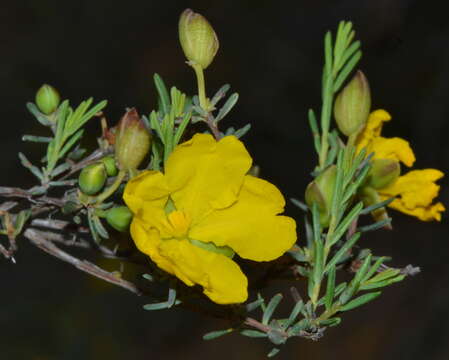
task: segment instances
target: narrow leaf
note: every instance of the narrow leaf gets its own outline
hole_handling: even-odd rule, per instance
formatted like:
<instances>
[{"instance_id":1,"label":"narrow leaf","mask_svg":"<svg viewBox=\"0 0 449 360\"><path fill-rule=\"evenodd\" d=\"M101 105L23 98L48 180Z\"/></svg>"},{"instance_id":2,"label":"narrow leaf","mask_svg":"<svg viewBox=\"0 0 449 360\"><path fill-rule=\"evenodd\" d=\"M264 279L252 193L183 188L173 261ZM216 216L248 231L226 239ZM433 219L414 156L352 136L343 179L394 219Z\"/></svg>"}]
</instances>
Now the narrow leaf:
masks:
<instances>
[{"instance_id":1,"label":"narrow leaf","mask_svg":"<svg viewBox=\"0 0 449 360\"><path fill-rule=\"evenodd\" d=\"M363 305L375 299L382 294L381 293L380 291L378 292L374 292L365 294L352 300L345 305L343 305L340 309L340 311L347 311Z\"/></svg>"},{"instance_id":2,"label":"narrow leaf","mask_svg":"<svg viewBox=\"0 0 449 360\"><path fill-rule=\"evenodd\" d=\"M268 324L273 314L273 313L279 304L283 297L282 294L276 294L270 301L267 306L265 310L263 315L262 322L265 326Z\"/></svg>"},{"instance_id":3,"label":"narrow leaf","mask_svg":"<svg viewBox=\"0 0 449 360\"><path fill-rule=\"evenodd\" d=\"M223 330L213 331L208 333L203 336L203 340L212 340L227 334L231 333L234 329L230 328L229 329Z\"/></svg>"},{"instance_id":4,"label":"narrow leaf","mask_svg":"<svg viewBox=\"0 0 449 360\"><path fill-rule=\"evenodd\" d=\"M169 113L170 109L170 99L167 88L166 87L164 82L160 76L156 73L155 73L153 77L154 82L160 101L162 109L159 109L164 115Z\"/></svg>"}]
</instances>

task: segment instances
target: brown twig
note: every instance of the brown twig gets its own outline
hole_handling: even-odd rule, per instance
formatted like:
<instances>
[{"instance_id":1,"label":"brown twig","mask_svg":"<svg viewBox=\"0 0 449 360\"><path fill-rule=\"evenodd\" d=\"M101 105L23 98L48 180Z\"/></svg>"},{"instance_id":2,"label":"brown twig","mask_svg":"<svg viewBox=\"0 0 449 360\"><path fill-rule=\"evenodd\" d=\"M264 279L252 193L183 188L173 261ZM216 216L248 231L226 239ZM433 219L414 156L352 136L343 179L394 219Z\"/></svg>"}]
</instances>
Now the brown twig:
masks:
<instances>
[{"instance_id":1,"label":"brown twig","mask_svg":"<svg viewBox=\"0 0 449 360\"><path fill-rule=\"evenodd\" d=\"M218 141L222 138L222 135L219 130L215 122L214 123L214 118L212 114L210 113L208 113L207 117L204 118L204 120L208 126L212 133L215 139Z\"/></svg>"},{"instance_id":2,"label":"brown twig","mask_svg":"<svg viewBox=\"0 0 449 360\"><path fill-rule=\"evenodd\" d=\"M120 278L111 273L104 270L89 261L79 259L67 253L56 246L50 241L46 239L46 233L32 228L28 228L23 235L33 244L42 250L55 257L72 265L78 269L103 280L126 289L138 295L142 294L141 290L138 289L136 285L126 280Z\"/></svg>"},{"instance_id":3,"label":"brown twig","mask_svg":"<svg viewBox=\"0 0 449 360\"><path fill-rule=\"evenodd\" d=\"M72 166L69 172L60 179L63 180L67 178L91 163L92 163L111 153L113 151L111 150L97 149L92 153L88 156L79 162L72 165Z\"/></svg>"}]
</instances>

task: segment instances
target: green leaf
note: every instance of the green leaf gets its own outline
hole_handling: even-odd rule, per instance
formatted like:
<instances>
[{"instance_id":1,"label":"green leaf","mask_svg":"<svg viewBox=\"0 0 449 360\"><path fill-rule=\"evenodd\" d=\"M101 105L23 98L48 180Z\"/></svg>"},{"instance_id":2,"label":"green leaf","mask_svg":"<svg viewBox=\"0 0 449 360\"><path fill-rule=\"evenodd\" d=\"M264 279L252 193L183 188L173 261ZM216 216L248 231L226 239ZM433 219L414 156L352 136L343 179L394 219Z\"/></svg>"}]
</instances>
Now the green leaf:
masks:
<instances>
[{"instance_id":1,"label":"green leaf","mask_svg":"<svg viewBox=\"0 0 449 360\"><path fill-rule=\"evenodd\" d=\"M314 111L311 109L309 109L308 114L309 125L311 129L314 141L315 152L316 151L319 155L321 148L320 134L319 130L318 125Z\"/></svg>"},{"instance_id":2,"label":"green leaf","mask_svg":"<svg viewBox=\"0 0 449 360\"><path fill-rule=\"evenodd\" d=\"M150 115L150 122L151 128L155 130L157 134L163 143L165 142L165 138L163 133L157 112L153 110Z\"/></svg>"},{"instance_id":3,"label":"green leaf","mask_svg":"<svg viewBox=\"0 0 449 360\"><path fill-rule=\"evenodd\" d=\"M40 169L37 167L31 164L31 163L26 157L23 153L19 152L18 155L22 165L26 168L35 176L41 181L43 181L43 175Z\"/></svg>"},{"instance_id":4,"label":"green leaf","mask_svg":"<svg viewBox=\"0 0 449 360\"><path fill-rule=\"evenodd\" d=\"M299 200L294 198L290 198L290 200L292 203L303 211L306 212L308 212L308 206L303 202Z\"/></svg>"},{"instance_id":5,"label":"green leaf","mask_svg":"<svg viewBox=\"0 0 449 360\"><path fill-rule=\"evenodd\" d=\"M363 226L357 228L357 231L361 232L365 232L374 231L382 228L392 223L392 218L389 217L385 219L369 225Z\"/></svg>"},{"instance_id":6,"label":"green leaf","mask_svg":"<svg viewBox=\"0 0 449 360\"><path fill-rule=\"evenodd\" d=\"M363 209L360 213L362 215L370 214L372 212L382 207L384 207L388 205L393 201L395 200L395 197L392 197L388 199L373 205L367 207Z\"/></svg>"},{"instance_id":7,"label":"green leaf","mask_svg":"<svg viewBox=\"0 0 449 360\"><path fill-rule=\"evenodd\" d=\"M381 257L376 260L376 261L371 267L369 271L367 273L362 280L363 281L365 281L372 277L385 260L386 262L387 258L385 257Z\"/></svg>"},{"instance_id":8,"label":"green leaf","mask_svg":"<svg viewBox=\"0 0 449 360\"><path fill-rule=\"evenodd\" d=\"M154 281L154 277L150 274L143 274L142 277L151 282L153 282Z\"/></svg>"},{"instance_id":9,"label":"green leaf","mask_svg":"<svg viewBox=\"0 0 449 360\"><path fill-rule=\"evenodd\" d=\"M285 324L285 327L289 327L297 318L299 314L302 310L304 306L304 302L301 300L297 302L296 303L288 319Z\"/></svg>"},{"instance_id":10,"label":"green leaf","mask_svg":"<svg viewBox=\"0 0 449 360\"><path fill-rule=\"evenodd\" d=\"M66 154L76 143L82 136L84 132L84 129L81 129L73 135L65 144L61 150L59 154L58 159L59 159L63 158Z\"/></svg>"},{"instance_id":11,"label":"green leaf","mask_svg":"<svg viewBox=\"0 0 449 360\"><path fill-rule=\"evenodd\" d=\"M211 101L210 100L211 105L215 107L216 104L225 96L227 92L230 88L230 84L226 84L222 86L213 97Z\"/></svg>"},{"instance_id":12,"label":"green leaf","mask_svg":"<svg viewBox=\"0 0 449 360\"><path fill-rule=\"evenodd\" d=\"M203 340L212 340L222 336L230 333L234 330L233 328L229 328L229 329L214 331L208 333L203 336Z\"/></svg>"},{"instance_id":13,"label":"green leaf","mask_svg":"<svg viewBox=\"0 0 449 360\"><path fill-rule=\"evenodd\" d=\"M393 277L397 276L400 272L400 269L388 268L388 269L379 273L370 279L366 281L366 283L370 283L377 282Z\"/></svg>"},{"instance_id":14,"label":"green leaf","mask_svg":"<svg viewBox=\"0 0 449 360\"><path fill-rule=\"evenodd\" d=\"M363 203L359 202L354 206L348 214L342 221L338 226L334 233L333 234L330 241L329 242L329 247L337 243L347 230L352 223L358 216L363 207Z\"/></svg>"},{"instance_id":15,"label":"green leaf","mask_svg":"<svg viewBox=\"0 0 449 360\"><path fill-rule=\"evenodd\" d=\"M259 298L259 299L253 302L249 303L245 305L245 308L247 312L251 312L258 308L259 307L264 303L264 299Z\"/></svg>"},{"instance_id":16,"label":"green leaf","mask_svg":"<svg viewBox=\"0 0 449 360\"><path fill-rule=\"evenodd\" d=\"M174 142L174 146L178 145L179 142L189 122L191 118L192 113L191 112L187 112L189 113L184 114L183 118L180 124L177 129L175 134L173 144Z\"/></svg>"},{"instance_id":17,"label":"green leaf","mask_svg":"<svg viewBox=\"0 0 449 360\"><path fill-rule=\"evenodd\" d=\"M261 338L269 336L265 333L260 331L254 330L245 329L245 330L240 331L240 334L244 336L255 338Z\"/></svg>"},{"instance_id":18,"label":"green leaf","mask_svg":"<svg viewBox=\"0 0 449 360\"><path fill-rule=\"evenodd\" d=\"M241 128L235 131L233 135L240 139L242 137L251 129L251 124L247 123L249 124L247 124Z\"/></svg>"},{"instance_id":19,"label":"green leaf","mask_svg":"<svg viewBox=\"0 0 449 360\"><path fill-rule=\"evenodd\" d=\"M381 281L377 282L370 283L366 283L362 284L359 288L359 290L369 290L376 289L391 285L391 284L402 281L405 277L405 275L398 275L398 276Z\"/></svg>"},{"instance_id":20,"label":"green leaf","mask_svg":"<svg viewBox=\"0 0 449 360\"><path fill-rule=\"evenodd\" d=\"M18 236L21 232L26 221L30 218L31 214L31 210L23 210L19 212L16 218L14 225L14 231L13 235L14 237Z\"/></svg>"},{"instance_id":21,"label":"green leaf","mask_svg":"<svg viewBox=\"0 0 449 360\"><path fill-rule=\"evenodd\" d=\"M62 163L62 164L56 167L51 173L52 177L55 177L70 169L71 167L72 166L68 163Z\"/></svg>"},{"instance_id":22,"label":"green leaf","mask_svg":"<svg viewBox=\"0 0 449 360\"><path fill-rule=\"evenodd\" d=\"M169 308L167 302L159 302L161 303L157 303L147 304L143 306L143 309L149 311L160 310Z\"/></svg>"},{"instance_id":23,"label":"green leaf","mask_svg":"<svg viewBox=\"0 0 449 360\"><path fill-rule=\"evenodd\" d=\"M155 73L153 77L154 83L160 100L161 106L162 107L158 110L164 114L162 115L168 114L170 110L170 98L168 92L168 91L162 78L156 73Z\"/></svg>"},{"instance_id":24,"label":"green leaf","mask_svg":"<svg viewBox=\"0 0 449 360\"><path fill-rule=\"evenodd\" d=\"M299 335L300 332L304 330L310 326L310 321L306 319L302 319L292 327L290 329L289 327L288 333L292 335L292 336L296 336Z\"/></svg>"},{"instance_id":25,"label":"green leaf","mask_svg":"<svg viewBox=\"0 0 449 360\"><path fill-rule=\"evenodd\" d=\"M374 292L365 294L354 299L349 302L341 307L340 306L340 311L347 311L363 305L375 299L382 294L381 293L380 291L378 292Z\"/></svg>"},{"instance_id":26,"label":"green leaf","mask_svg":"<svg viewBox=\"0 0 449 360\"><path fill-rule=\"evenodd\" d=\"M360 237L361 233L356 232L341 248L340 248L334 256L329 262L326 267L325 272L326 274L331 268L331 267L336 265L339 261L355 244Z\"/></svg>"},{"instance_id":27,"label":"green leaf","mask_svg":"<svg viewBox=\"0 0 449 360\"><path fill-rule=\"evenodd\" d=\"M321 326L327 326L332 327L337 325L341 323L341 318L337 317L333 318L332 318L320 321L319 324Z\"/></svg>"},{"instance_id":28,"label":"green leaf","mask_svg":"<svg viewBox=\"0 0 449 360\"><path fill-rule=\"evenodd\" d=\"M93 226L94 226L96 231L102 238L107 239L109 238L109 235L106 229L103 225L101 221L98 216L94 215L92 215L92 220Z\"/></svg>"},{"instance_id":29,"label":"green leaf","mask_svg":"<svg viewBox=\"0 0 449 360\"><path fill-rule=\"evenodd\" d=\"M333 86L334 92L338 90L335 90L335 89L339 89L348 76L352 71L362 57L362 53L359 49L354 55L353 54L347 63L346 63L334 82L334 88Z\"/></svg>"},{"instance_id":30,"label":"green leaf","mask_svg":"<svg viewBox=\"0 0 449 360\"><path fill-rule=\"evenodd\" d=\"M282 294L276 294L270 301L267 306L263 314L262 321L263 324L266 325L268 324L273 314L273 313L279 304L283 297Z\"/></svg>"},{"instance_id":31,"label":"green leaf","mask_svg":"<svg viewBox=\"0 0 449 360\"><path fill-rule=\"evenodd\" d=\"M272 357L273 357L279 353L280 351L281 350L277 348L273 348L267 355L267 357L271 358Z\"/></svg>"},{"instance_id":32,"label":"green leaf","mask_svg":"<svg viewBox=\"0 0 449 360\"><path fill-rule=\"evenodd\" d=\"M36 142L39 143L49 143L52 139L51 137L47 137L28 135L23 135L22 137L22 141Z\"/></svg>"},{"instance_id":33,"label":"green leaf","mask_svg":"<svg viewBox=\"0 0 449 360\"><path fill-rule=\"evenodd\" d=\"M328 310L332 307L334 297L335 293L335 286L336 272L336 268L337 267L333 266L328 270L327 286L325 298L325 309Z\"/></svg>"},{"instance_id":34,"label":"green leaf","mask_svg":"<svg viewBox=\"0 0 449 360\"><path fill-rule=\"evenodd\" d=\"M218 113L218 114L215 119L215 123L217 123L223 119L232 109L238 101L239 95L238 93L233 93L228 99Z\"/></svg>"},{"instance_id":35,"label":"green leaf","mask_svg":"<svg viewBox=\"0 0 449 360\"><path fill-rule=\"evenodd\" d=\"M28 102L26 105L27 108L42 125L49 127L50 127L54 124L43 114L42 114L34 103Z\"/></svg>"}]
</instances>

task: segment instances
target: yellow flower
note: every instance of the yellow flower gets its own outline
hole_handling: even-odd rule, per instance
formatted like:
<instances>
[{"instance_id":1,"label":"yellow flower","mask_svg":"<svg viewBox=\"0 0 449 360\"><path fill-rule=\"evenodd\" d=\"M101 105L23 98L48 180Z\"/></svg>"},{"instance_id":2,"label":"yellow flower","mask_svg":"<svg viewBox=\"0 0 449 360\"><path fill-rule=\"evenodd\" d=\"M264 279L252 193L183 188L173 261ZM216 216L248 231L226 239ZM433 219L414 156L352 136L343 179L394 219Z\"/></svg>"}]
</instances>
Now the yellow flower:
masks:
<instances>
[{"instance_id":1,"label":"yellow flower","mask_svg":"<svg viewBox=\"0 0 449 360\"><path fill-rule=\"evenodd\" d=\"M188 286L201 285L204 293L213 301L220 304L241 303L247 299L247 279L236 262L231 259L235 251L242 258L258 261L268 261L276 259L293 246L296 240L296 224L292 218L278 215L283 212L285 201L279 190L269 182L246 174L253 161L242 143L235 136L227 136L217 142L209 135L197 134L190 140L176 147L166 163L165 172L146 171L129 181L125 189L124 200L134 215L130 229L131 235L139 250L148 255L161 269L176 276Z\"/></svg>"},{"instance_id":2,"label":"yellow flower","mask_svg":"<svg viewBox=\"0 0 449 360\"><path fill-rule=\"evenodd\" d=\"M424 169L411 171L400 177L383 188L377 190L382 201L392 197L397 197L389 206L406 214L414 216L424 221L441 220L441 213L446 209L441 202L433 203L433 200L438 196L439 186L435 182L445 175L440 171L435 169ZM415 161L415 156L407 141L400 138L385 138L380 136L383 123L391 120L390 114L384 110L376 110L370 114L367 125L363 131L359 136L356 144L358 152L366 148L367 154L374 153L373 159L389 159L401 162L408 167L411 167Z\"/></svg>"}]
</instances>

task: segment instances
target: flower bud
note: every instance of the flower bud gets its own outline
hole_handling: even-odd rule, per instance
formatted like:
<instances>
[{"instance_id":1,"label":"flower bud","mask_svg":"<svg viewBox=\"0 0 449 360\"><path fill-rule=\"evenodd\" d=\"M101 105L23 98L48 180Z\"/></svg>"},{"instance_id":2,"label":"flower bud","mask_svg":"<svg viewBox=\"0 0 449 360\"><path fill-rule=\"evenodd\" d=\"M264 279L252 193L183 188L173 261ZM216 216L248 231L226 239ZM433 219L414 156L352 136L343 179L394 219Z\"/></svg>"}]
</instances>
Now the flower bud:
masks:
<instances>
[{"instance_id":1,"label":"flower bud","mask_svg":"<svg viewBox=\"0 0 449 360\"><path fill-rule=\"evenodd\" d=\"M40 111L46 115L49 115L56 111L59 105L60 101L60 96L56 89L49 85L45 84L44 83L36 93L35 101L37 106Z\"/></svg>"},{"instance_id":2,"label":"flower bud","mask_svg":"<svg viewBox=\"0 0 449 360\"><path fill-rule=\"evenodd\" d=\"M108 176L116 176L118 172L118 170L116 166L115 159L113 156L107 156L103 158L102 157L101 161L104 165Z\"/></svg>"},{"instance_id":3,"label":"flower bud","mask_svg":"<svg viewBox=\"0 0 449 360\"><path fill-rule=\"evenodd\" d=\"M179 38L182 48L187 59L194 64L199 64L204 70L208 67L217 53L219 46L219 42L214 30L206 18L199 14L194 12L190 9L186 9L181 15L179 21Z\"/></svg>"},{"instance_id":4,"label":"flower bud","mask_svg":"<svg viewBox=\"0 0 449 360\"><path fill-rule=\"evenodd\" d=\"M322 227L328 227L330 219L330 214L332 199L333 195L337 169L335 165L332 165L324 171L313 181L307 186L305 194L305 199L308 206L312 208L313 204L316 203L320 216L320 222Z\"/></svg>"},{"instance_id":5,"label":"flower bud","mask_svg":"<svg viewBox=\"0 0 449 360\"><path fill-rule=\"evenodd\" d=\"M117 127L115 137L115 158L119 168L123 170L131 170L137 168L150 150L151 140L151 135L135 109L134 108L127 111L120 121Z\"/></svg>"},{"instance_id":6,"label":"flower bud","mask_svg":"<svg viewBox=\"0 0 449 360\"><path fill-rule=\"evenodd\" d=\"M120 206L118 207L114 207L107 211L106 215L106 219L109 225L118 231L123 232L127 230L129 226L133 216L132 212L125 206Z\"/></svg>"},{"instance_id":7,"label":"flower bud","mask_svg":"<svg viewBox=\"0 0 449 360\"><path fill-rule=\"evenodd\" d=\"M381 189L386 187L395 182L400 175L400 165L398 161L393 159L374 159L371 164L371 168L368 174L368 185L375 189Z\"/></svg>"},{"instance_id":8,"label":"flower bud","mask_svg":"<svg viewBox=\"0 0 449 360\"><path fill-rule=\"evenodd\" d=\"M78 182L80 188L82 192L88 195L94 195L102 189L105 184L107 177L106 169L103 163L98 162L89 165L84 168L80 173Z\"/></svg>"},{"instance_id":9,"label":"flower bud","mask_svg":"<svg viewBox=\"0 0 449 360\"><path fill-rule=\"evenodd\" d=\"M371 106L371 98L369 84L363 73L359 70L348 84L343 89L338 95L335 101L334 108L334 115L339 129L344 135L349 136L353 134L357 134L366 124L369 114Z\"/></svg>"}]
</instances>

